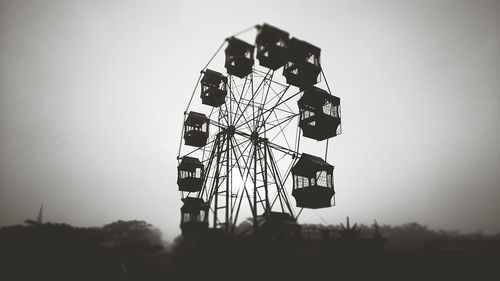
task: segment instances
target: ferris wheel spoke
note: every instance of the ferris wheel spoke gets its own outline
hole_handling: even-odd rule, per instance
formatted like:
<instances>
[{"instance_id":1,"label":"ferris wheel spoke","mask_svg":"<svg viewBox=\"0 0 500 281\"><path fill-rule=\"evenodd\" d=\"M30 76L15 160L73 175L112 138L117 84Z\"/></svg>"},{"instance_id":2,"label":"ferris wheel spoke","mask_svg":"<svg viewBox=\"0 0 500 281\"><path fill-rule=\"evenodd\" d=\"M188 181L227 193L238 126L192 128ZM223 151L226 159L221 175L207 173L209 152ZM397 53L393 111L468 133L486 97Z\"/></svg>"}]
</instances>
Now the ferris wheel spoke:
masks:
<instances>
[{"instance_id":1,"label":"ferris wheel spoke","mask_svg":"<svg viewBox=\"0 0 500 281\"><path fill-rule=\"evenodd\" d=\"M273 98L278 98L281 94L281 92L277 93L272 87L269 87L272 91L274 95L274 96L271 100L275 99ZM289 107L287 103L284 103L284 104L289 110L293 112L293 110ZM278 107L275 108L278 109Z\"/></svg>"},{"instance_id":2,"label":"ferris wheel spoke","mask_svg":"<svg viewBox=\"0 0 500 281\"><path fill-rule=\"evenodd\" d=\"M258 77L265 77L266 72L259 70L255 68L253 73ZM287 87L287 85L279 82L275 80L268 80L270 84L271 83L280 86L285 87L283 88ZM273 72L275 71L274 69Z\"/></svg>"},{"instance_id":3,"label":"ferris wheel spoke","mask_svg":"<svg viewBox=\"0 0 500 281\"><path fill-rule=\"evenodd\" d=\"M239 118L232 124L236 126L237 126L238 122L241 117L245 120L241 120L241 122L244 122L249 130L249 131L253 131L250 125L250 121L251 123L253 119L253 106L255 106L255 100L254 100L256 95L253 92L253 79L249 79L251 80L251 85L247 87L241 92L240 97L237 102L237 106L240 112ZM252 93L252 97L246 99L248 92ZM248 78L248 76L245 80L245 87ZM246 105L244 109L241 108L240 106ZM251 106L252 111L249 110L249 106Z\"/></svg>"},{"instance_id":4,"label":"ferris wheel spoke","mask_svg":"<svg viewBox=\"0 0 500 281\"><path fill-rule=\"evenodd\" d=\"M287 154L283 154L280 158L276 160L276 163L278 163L282 160L287 156L289 156Z\"/></svg>"},{"instance_id":5,"label":"ferris wheel spoke","mask_svg":"<svg viewBox=\"0 0 500 281\"><path fill-rule=\"evenodd\" d=\"M267 109L261 113L259 114L263 116L264 114L269 113L262 123L264 123L265 124L270 116L271 116L272 112L276 108L280 105L296 96L302 92L300 91L292 95L286 99L282 101L281 100L286 93L289 88L288 86L283 92L278 101L273 107ZM237 127L236 127L237 129L241 127L243 125L241 124Z\"/></svg>"},{"instance_id":6,"label":"ferris wheel spoke","mask_svg":"<svg viewBox=\"0 0 500 281\"><path fill-rule=\"evenodd\" d=\"M198 151L200 151L204 148L203 147L199 147L182 156L181 158L185 156L188 156ZM206 144L207 145L208 145L212 144L215 140L216 139L212 139L211 141Z\"/></svg>"},{"instance_id":7,"label":"ferris wheel spoke","mask_svg":"<svg viewBox=\"0 0 500 281\"><path fill-rule=\"evenodd\" d=\"M266 72L258 69L254 67L253 70L254 74L259 75L257 76L264 77L266 74Z\"/></svg>"},{"instance_id":8,"label":"ferris wheel spoke","mask_svg":"<svg viewBox=\"0 0 500 281\"><path fill-rule=\"evenodd\" d=\"M271 74L271 76L269 80L267 80L267 88L265 96L262 96L261 100L261 104L266 104L266 102L270 89L272 89L271 84L270 80L271 81L273 81L272 79L274 75L274 69ZM265 86L264 88L266 88Z\"/></svg>"},{"instance_id":9,"label":"ferris wheel spoke","mask_svg":"<svg viewBox=\"0 0 500 281\"><path fill-rule=\"evenodd\" d=\"M284 128L281 127L281 123L282 124L286 123L287 125L285 127L289 125L293 119L294 118L300 114L293 114L295 115L291 115L283 119L276 124L269 128L267 128L262 132L259 133L262 134L266 133L279 126L280 126L280 132L282 132Z\"/></svg>"},{"instance_id":10,"label":"ferris wheel spoke","mask_svg":"<svg viewBox=\"0 0 500 281\"><path fill-rule=\"evenodd\" d=\"M280 130L280 131L276 133L276 135L269 141L272 143L274 143L276 138L281 135L282 130ZM297 150L292 150L294 149L290 148L290 146L287 140L285 135L283 135L283 137L285 140L285 141L287 144L288 149L291 150L295 151Z\"/></svg>"},{"instance_id":11,"label":"ferris wheel spoke","mask_svg":"<svg viewBox=\"0 0 500 281\"><path fill-rule=\"evenodd\" d=\"M291 149L287 139L285 135L284 134L284 130L290 123L294 116L292 116L287 119L283 120L282 122L278 122L279 128L280 129L278 133L272 140L273 141L279 134L283 135L283 136L288 148ZM273 112L276 118L277 121L278 119L278 115L277 117L276 112ZM281 125L284 123L284 126Z\"/></svg>"},{"instance_id":12,"label":"ferris wheel spoke","mask_svg":"<svg viewBox=\"0 0 500 281\"><path fill-rule=\"evenodd\" d=\"M241 109L240 105L244 104L243 103L242 101L246 101L250 102L250 100L246 100L246 99L245 98L248 92L250 87L247 87L248 81L248 75L245 79L244 83L238 87L235 88L239 97L239 99L235 99L238 108L242 116L245 113L243 112L247 109L243 110ZM233 76L230 76L234 84L236 84L236 83ZM239 91L239 87L242 87L241 91ZM235 124L237 123L237 119L234 123Z\"/></svg>"},{"instance_id":13,"label":"ferris wheel spoke","mask_svg":"<svg viewBox=\"0 0 500 281\"><path fill-rule=\"evenodd\" d=\"M243 112L240 107L242 97L245 92L245 88L247 83L248 77L245 77L245 82L241 85L237 85L232 75L230 75L230 80L229 78L230 85L234 86L229 88L230 96L230 100L231 98L233 99L235 104L236 104L236 111L235 115L242 114L243 114ZM242 91L239 90L240 87L243 87ZM239 98L237 98L235 94L237 94ZM233 125L235 124L230 124Z\"/></svg>"},{"instance_id":14,"label":"ferris wheel spoke","mask_svg":"<svg viewBox=\"0 0 500 281\"><path fill-rule=\"evenodd\" d=\"M251 100L253 100L254 99L256 94L264 82L271 71L272 70L269 70L266 75L266 76L259 84L259 85L256 90L253 90L252 88L252 96ZM247 108L250 104L250 102L248 102L245 107L243 111L246 111ZM239 116L235 123L236 125L241 117L241 116ZM254 83L250 84L253 85L253 84Z\"/></svg>"},{"instance_id":15,"label":"ferris wheel spoke","mask_svg":"<svg viewBox=\"0 0 500 281\"><path fill-rule=\"evenodd\" d=\"M220 115L222 115L223 119L225 119L227 125L225 126L229 126L231 124L230 122L231 118L230 113L231 115L231 111L228 108L227 104L225 103L224 102L225 111L219 111L220 114L219 117L220 120Z\"/></svg>"},{"instance_id":16,"label":"ferris wheel spoke","mask_svg":"<svg viewBox=\"0 0 500 281\"><path fill-rule=\"evenodd\" d=\"M209 124L214 126L220 129L226 129L228 126L219 122L220 121L212 120L214 119L209 119Z\"/></svg>"},{"instance_id":17,"label":"ferris wheel spoke","mask_svg":"<svg viewBox=\"0 0 500 281\"><path fill-rule=\"evenodd\" d=\"M272 125L273 125L273 126L278 124L284 121L287 121L291 119L294 114L295 116L295 113L291 113L291 114L286 115L288 116L282 117L274 118L274 120L270 121L269 120L267 124ZM263 128L265 128L264 126Z\"/></svg>"},{"instance_id":18,"label":"ferris wheel spoke","mask_svg":"<svg viewBox=\"0 0 500 281\"><path fill-rule=\"evenodd\" d=\"M271 115L273 111L274 113L275 108L293 98L301 93L301 91L298 92L290 96L284 100L281 99L285 96L286 92L289 88L287 88L283 94L280 97L278 101L275 105L264 112L261 114L269 113L263 121L265 124Z\"/></svg>"},{"instance_id":19,"label":"ferris wheel spoke","mask_svg":"<svg viewBox=\"0 0 500 281\"><path fill-rule=\"evenodd\" d=\"M268 142L268 145L272 148L287 154L291 156L297 156L301 154L297 152L276 144L271 142Z\"/></svg>"},{"instance_id":20,"label":"ferris wheel spoke","mask_svg":"<svg viewBox=\"0 0 500 281\"><path fill-rule=\"evenodd\" d=\"M248 129L251 130L251 128L248 123L248 119L244 116L243 112L241 111L240 104L239 102L236 102L236 106L236 111L235 115L238 115L239 114L243 116L244 120L247 124ZM233 91L230 91L230 93L233 97L235 101L236 101L236 97L234 95ZM233 123L232 125L234 125Z\"/></svg>"},{"instance_id":21,"label":"ferris wheel spoke","mask_svg":"<svg viewBox=\"0 0 500 281\"><path fill-rule=\"evenodd\" d=\"M283 89L278 92L277 92L272 88L274 94L275 95L266 101L266 105L271 104L274 100L279 99L281 95L285 93L288 89L287 88L289 87L285 86L284 85Z\"/></svg>"},{"instance_id":22,"label":"ferris wheel spoke","mask_svg":"<svg viewBox=\"0 0 500 281\"><path fill-rule=\"evenodd\" d=\"M242 123L239 123L241 124L235 126L237 130L238 129L242 129L240 128L244 126L243 125L249 128L249 132L252 132L253 130L252 126L251 128L251 124L254 120L254 117L253 117L251 112L248 112L241 115L243 118Z\"/></svg>"},{"instance_id":23,"label":"ferris wheel spoke","mask_svg":"<svg viewBox=\"0 0 500 281\"><path fill-rule=\"evenodd\" d=\"M244 85L236 86L234 88L239 96L241 100L243 97L246 92L245 91L248 79L248 77L245 77L245 80L243 84ZM236 85L236 81L235 81L233 76L230 76L230 82L231 80L233 84ZM242 90L240 92L239 89L241 86L242 88ZM232 89L233 88L230 88L230 92L233 92ZM238 105L239 104L239 100L237 100ZM236 99L235 100L236 102Z\"/></svg>"},{"instance_id":24,"label":"ferris wheel spoke","mask_svg":"<svg viewBox=\"0 0 500 281\"><path fill-rule=\"evenodd\" d=\"M295 114L295 111L291 110L284 109L282 108L277 107L273 110L275 111L289 114Z\"/></svg>"}]
</instances>

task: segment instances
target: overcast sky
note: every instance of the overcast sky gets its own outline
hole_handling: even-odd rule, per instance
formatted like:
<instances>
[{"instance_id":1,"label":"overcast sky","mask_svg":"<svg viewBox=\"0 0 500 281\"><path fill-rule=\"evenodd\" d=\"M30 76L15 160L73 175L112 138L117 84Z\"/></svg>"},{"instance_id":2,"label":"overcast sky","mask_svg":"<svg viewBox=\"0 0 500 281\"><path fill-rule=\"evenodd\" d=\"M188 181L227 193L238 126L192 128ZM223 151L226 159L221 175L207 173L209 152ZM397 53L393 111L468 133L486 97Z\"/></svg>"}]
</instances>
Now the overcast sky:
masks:
<instances>
[{"instance_id":1,"label":"overcast sky","mask_svg":"<svg viewBox=\"0 0 500 281\"><path fill-rule=\"evenodd\" d=\"M35 218L41 203L45 206L45 220L83 226L99 226L116 220L143 219L160 228L170 240L179 234L180 198L176 183L176 158L183 112L201 69L226 36L259 23L268 22L322 48L322 66L336 95L342 98L343 134L334 139L328 160L335 165L336 207L302 213L301 223L340 223L348 214L353 221L371 224L375 218L382 224L398 224L415 221L436 229L496 232L500 230L500 1L239 1L10 1L0 0L0 225L18 224L29 218Z\"/></svg>"}]
</instances>

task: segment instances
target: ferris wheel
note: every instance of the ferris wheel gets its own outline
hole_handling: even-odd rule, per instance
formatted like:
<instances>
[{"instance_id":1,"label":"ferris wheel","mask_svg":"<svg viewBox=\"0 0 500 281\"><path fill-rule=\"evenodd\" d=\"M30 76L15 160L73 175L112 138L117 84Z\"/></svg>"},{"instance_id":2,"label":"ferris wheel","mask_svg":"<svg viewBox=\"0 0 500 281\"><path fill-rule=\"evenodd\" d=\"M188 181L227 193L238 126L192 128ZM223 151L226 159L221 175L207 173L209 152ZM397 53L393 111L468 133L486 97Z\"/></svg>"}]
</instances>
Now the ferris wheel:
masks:
<instances>
[{"instance_id":1,"label":"ferris wheel","mask_svg":"<svg viewBox=\"0 0 500 281\"><path fill-rule=\"evenodd\" d=\"M291 235L301 230L296 220L304 208L311 209L325 208L336 204L333 180L333 166L326 162L329 139L341 134L340 99L332 94L320 64L320 48L291 36L286 32L265 23L241 32L226 39L201 72L185 112L178 154L178 187L183 203L181 210L181 233L187 237L197 237L212 231L234 234L248 231L276 235ZM325 150L324 158L299 151L301 136L317 141ZM227 75L215 70L221 67L212 63L225 45L224 66ZM256 29L255 46L238 37ZM243 218L251 218L246 229L236 228ZM201 103L196 103L192 98L199 93ZM319 87L320 82L326 85L326 90ZM255 64L254 53L257 60L259 65Z\"/></svg>"}]
</instances>

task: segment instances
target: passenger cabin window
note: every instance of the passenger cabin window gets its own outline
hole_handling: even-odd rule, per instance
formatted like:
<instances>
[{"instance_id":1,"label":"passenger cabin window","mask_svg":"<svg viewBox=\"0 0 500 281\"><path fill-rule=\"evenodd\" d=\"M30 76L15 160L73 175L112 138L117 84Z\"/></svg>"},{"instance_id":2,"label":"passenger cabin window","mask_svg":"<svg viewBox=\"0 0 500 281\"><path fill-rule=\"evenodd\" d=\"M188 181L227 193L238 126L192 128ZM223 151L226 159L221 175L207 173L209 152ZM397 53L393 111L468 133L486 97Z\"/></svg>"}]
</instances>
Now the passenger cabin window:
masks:
<instances>
[{"instance_id":1,"label":"passenger cabin window","mask_svg":"<svg viewBox=\"0 0 500 281\"><path fill-rule=\"evenodd\" d=\"M323 105L323 113L334 117L339 117L338 114L338 106L334 106L330 103L328 102Z\"/></svg>"}]
</instances>

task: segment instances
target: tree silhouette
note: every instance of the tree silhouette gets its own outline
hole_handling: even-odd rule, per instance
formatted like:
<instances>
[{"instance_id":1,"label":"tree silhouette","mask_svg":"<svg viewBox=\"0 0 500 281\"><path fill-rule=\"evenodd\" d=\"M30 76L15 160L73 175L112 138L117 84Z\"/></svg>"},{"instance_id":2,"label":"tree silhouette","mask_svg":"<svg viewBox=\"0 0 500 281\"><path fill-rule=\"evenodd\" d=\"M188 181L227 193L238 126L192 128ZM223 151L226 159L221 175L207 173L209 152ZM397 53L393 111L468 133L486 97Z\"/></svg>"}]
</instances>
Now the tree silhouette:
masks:
<instances>
[{"instance_id":1,"label":"tree silhouette","mask_svg":"<svg viewBox=\"0 0 500 281\"><path fill-rule=\"evenodd\" d=\"M359 238L359 235L361 230L357 228L357 223L355 223L351 228L349 217L347 217L345 226L341 222L341 228L339 231L341 238L346 239L354 239Z\"/></svg>"}]
</instances>

